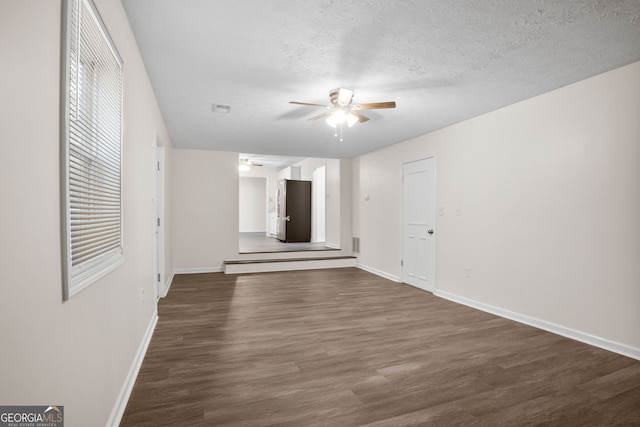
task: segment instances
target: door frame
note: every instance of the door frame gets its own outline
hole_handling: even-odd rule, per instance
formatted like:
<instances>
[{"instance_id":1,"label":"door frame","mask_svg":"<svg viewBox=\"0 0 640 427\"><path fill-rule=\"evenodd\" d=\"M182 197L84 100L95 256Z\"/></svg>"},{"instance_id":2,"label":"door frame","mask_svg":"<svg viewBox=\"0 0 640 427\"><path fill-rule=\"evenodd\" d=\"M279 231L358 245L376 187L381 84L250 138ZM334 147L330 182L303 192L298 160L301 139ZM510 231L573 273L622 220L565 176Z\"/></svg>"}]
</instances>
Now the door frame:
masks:
<instances>
[{"instance_id":1,"label":"door frame","mask_svg":"<svg viewBox=\"0 0 640 427\"><path fill-rule=\"evenodd\" d=\"M155 177L155 187L156 192L155 197L155 205L156 251L156 273L154 278L156 283L155 287L156 291L156 299L166 296L167 290L165 283L165 276L164 272L165 268L165 253L164 249L165 235L165 220L164 216L165 188L165 148L159 136L156 136Z\"/></svg>"},{"instance_id":2,"label":"door frame","mask_svg":"<svg viewBox=\"0 0 640 427\"><path fill-rule=\"evenodd\" d=\"M437 234L437 201L436 192L437 188L436 181L437 177L436 162L436 156L429 156L424 158L403 162L402 165L402 187L401 192L402 196L401 223L401 258L402 262L401 266L400 279L404 284L405 274L405 269L404 260L406 257L405 239L406 229L405 213L407 208L405 193L405 168L409 164L427 160L431 160L433 169L432 174L432 188L428 191L431 201L431 212L433 220L433 226L434 234L429 238L433 239L432 243L431 260L432 269L428 272L430 277L431 289L426 289L416 286L415 287L434 293L437 289L436 282ZM410 284L410 286L415 286Z\"/></svg>"}]
</instances>

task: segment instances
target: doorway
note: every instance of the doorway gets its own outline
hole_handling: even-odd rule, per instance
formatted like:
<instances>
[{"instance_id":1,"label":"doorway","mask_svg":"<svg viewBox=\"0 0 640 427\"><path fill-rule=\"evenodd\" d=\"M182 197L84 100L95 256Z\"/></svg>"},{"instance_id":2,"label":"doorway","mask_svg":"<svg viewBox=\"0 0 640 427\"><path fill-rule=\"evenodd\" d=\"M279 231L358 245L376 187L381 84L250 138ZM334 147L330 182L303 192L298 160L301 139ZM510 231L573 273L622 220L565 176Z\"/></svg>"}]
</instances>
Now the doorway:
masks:
<instances>
[{"instance_id":1,"label":"doorway","mask_svg":"<svg viewBox=\"0 0 640 427\"><path fill-rule=\"evenodd\" d=\"M429 158L421 160L403 164L403 239L402 282L431 292L435 292L435 249L436 233L435 221L436 217L435 176L435 158Z\"/></svg>"},{"instance_id":2,"label":"doorway","mask_svg":"<svg viewBox=\"0 0 640 427\"><path fill-rule=\"evenodd\" d=\"M286 158L257 154L247 154L239 153L239 159L250 159L251 169L239 171L239 254L340 250L340 160L336 159L306 158ZM311 224L311 241L283 243L277 239L278 207L278 189L282 179L293 179L312 182L313 198L310 213L312 217ZM249 208L243 186L243 178L266 178L266 201L262 207L256 202L252 203L256 210L264 213L266 226L264 231L259 227L246 227ZM299 170L294 174L294 169Z\"/></svg>"}]
</instances>

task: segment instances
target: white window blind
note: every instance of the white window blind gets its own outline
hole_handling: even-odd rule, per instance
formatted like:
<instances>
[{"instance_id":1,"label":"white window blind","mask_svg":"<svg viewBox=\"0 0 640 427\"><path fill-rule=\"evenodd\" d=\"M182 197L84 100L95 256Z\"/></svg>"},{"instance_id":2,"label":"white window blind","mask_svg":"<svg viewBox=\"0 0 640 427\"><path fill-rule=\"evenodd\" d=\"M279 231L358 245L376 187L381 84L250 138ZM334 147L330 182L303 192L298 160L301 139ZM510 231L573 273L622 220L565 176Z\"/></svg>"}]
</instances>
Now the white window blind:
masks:
<instances>
[{"instance_id":1,"label":"white window blind","mask_svg":"<svg viewBox=\"0 0 640 427\"><path fill-rule=\"evenodd\" d=\"M66 36L64 49L66 56L63 85L66 104L63 119L63 243L64 299L69 298L123 262L121 170L122 120L122 61L93 3L89 0L66 0Z\"/></svg>"}]
</instances>

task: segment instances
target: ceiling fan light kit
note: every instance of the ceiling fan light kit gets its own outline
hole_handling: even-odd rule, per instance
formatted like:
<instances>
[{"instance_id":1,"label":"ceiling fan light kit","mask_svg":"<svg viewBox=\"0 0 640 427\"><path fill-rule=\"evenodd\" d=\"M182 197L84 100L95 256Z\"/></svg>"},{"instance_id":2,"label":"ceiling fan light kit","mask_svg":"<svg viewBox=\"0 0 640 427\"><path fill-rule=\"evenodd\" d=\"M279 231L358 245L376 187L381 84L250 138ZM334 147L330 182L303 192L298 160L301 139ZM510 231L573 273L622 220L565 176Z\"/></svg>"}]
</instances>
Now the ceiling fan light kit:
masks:
<instances>
[{"instance_id":1,"label":"ceiling fan light kit","mask_svg":"<svg viewBox=\"0 0 640 427\"><path fill-rule=\"evenodd\" d=\"M342 125L346 122L349 127L351 127L358 122L364 123L370 119L357 111L363 109L373 109L396 108L396 103L392 101L388 102L369 103L363 104L351 105L353 99L354 91L346 88L337 88L329 92L330 105L289 101L292 104L315 107L320 107L330 109L328 111L313 117L307 120L317 120L321 118L326 118L326 123L331 127L336 129L334 136L337 136L337 128L340 127L341 136L340 141L342 141Z\"/></svg>"},{"instance_id":2,"label":"ceiling fan light kit","mask_svg":"<svg viewBox=\"0 0 640 427\"><path fill-rule=\"evenodd\" d=\"M339 109L334 112L326 119L326 123L330 126L334 128L338 125L342 125L346 122L349 127L352 127L359 120L356 116L350 112L344 109Z\"/></svg>"}]
</instances>

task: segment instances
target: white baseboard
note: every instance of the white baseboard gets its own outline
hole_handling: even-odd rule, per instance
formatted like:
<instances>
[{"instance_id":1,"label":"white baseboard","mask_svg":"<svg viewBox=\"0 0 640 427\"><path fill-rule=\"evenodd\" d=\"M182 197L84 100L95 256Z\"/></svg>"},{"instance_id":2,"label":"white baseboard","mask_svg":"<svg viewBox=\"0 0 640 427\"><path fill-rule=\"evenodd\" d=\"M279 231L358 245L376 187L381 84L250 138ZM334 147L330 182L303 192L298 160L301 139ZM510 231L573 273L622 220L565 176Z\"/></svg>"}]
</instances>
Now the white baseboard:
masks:
<instances>
[{"instance_id":1,"label":"white baseboard","mask_svg":"<svg viewBox=\"0 0 640 427\"><path fill-rule=\"evenodd\" d=\"M330 248L340 250L341 248L339 244L325 242L325 246Z\"/></svg>"},{"instance_id":2,"label":"white baseboard","mask_svg":"<svg viewBox=\"0 0 640 427\"><path fill-rule=\"evenodd\" d=\"M401 281L400 277L398 276L392 275L385 272L365 265L358 263L356 264L357 268L359 268L370 273L374 274L389 280L400 283Z\"/></svg>"},{"instance_id":3,"label":"white baseboard","mask_svg":"<svg viewBox=\"0 0 640 427\"><path fill-rule=\"evenodd\" d=\"M204 273L223 272L223 268L221 267L201 267L197 268L182 268L176 269L174 270L174 274L193 274Z\"/></svg>"},{"instance_id":4,"label":"white baseboard","mask_svg":"<svg viewBox=\"0 0 640 427\"><path fill-rule=\"evenodd\" d=\"M174 275L175 277L175 272L172 272L168 278L165 282L163 293L160 297L162 298L166 297L168 293L170 288L173 281Z\"/></svg>"},{"instance_id":5,"label":"white baseboard","mask_svg":"<svg viewBox=\"0 0 640 427\"><path fill-rule=\"evenodd\" d=\"M128 373L120 393L117 399L106 426L118 427L119 425L125 410L139 371L141 367L152 336L158 321L157 311L152 318L149 324L132 365Z\"/></svg>"},{"instance_id":6,"label":"white baseboard","mask_svg":"<svg viewBox=\"0 0 640 427\"><path fill-rule=\"evenodd\" d=\"M639 360L640 360L640 349L589 334L559 325L554 323L531 317L463 297L440 290L436 290L433 295L486 312L540 329L597 347Z\"/></svg>"}]
</instances>

